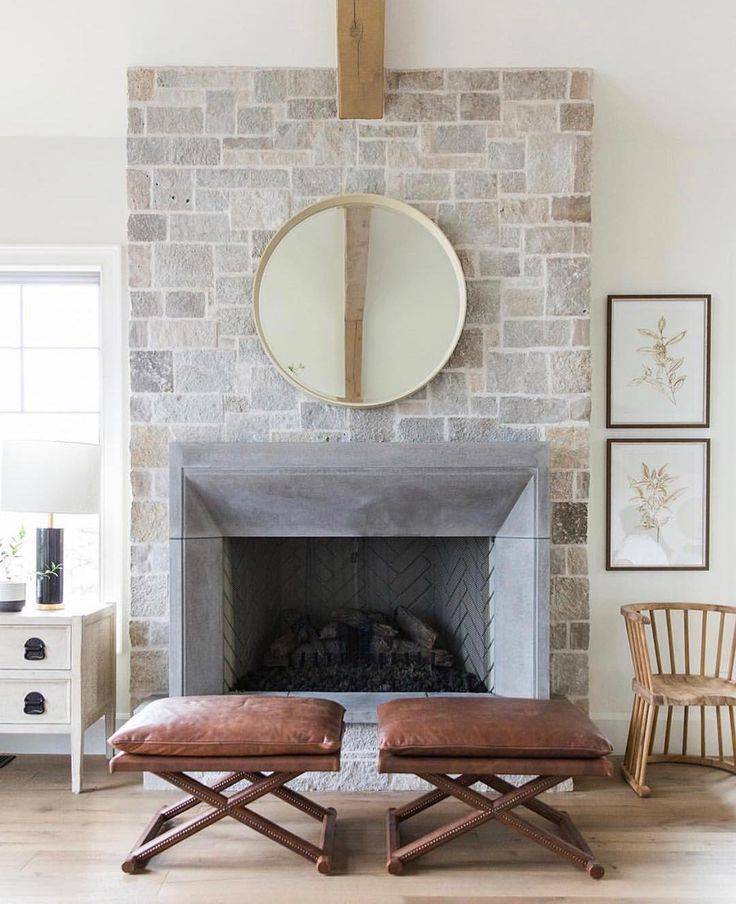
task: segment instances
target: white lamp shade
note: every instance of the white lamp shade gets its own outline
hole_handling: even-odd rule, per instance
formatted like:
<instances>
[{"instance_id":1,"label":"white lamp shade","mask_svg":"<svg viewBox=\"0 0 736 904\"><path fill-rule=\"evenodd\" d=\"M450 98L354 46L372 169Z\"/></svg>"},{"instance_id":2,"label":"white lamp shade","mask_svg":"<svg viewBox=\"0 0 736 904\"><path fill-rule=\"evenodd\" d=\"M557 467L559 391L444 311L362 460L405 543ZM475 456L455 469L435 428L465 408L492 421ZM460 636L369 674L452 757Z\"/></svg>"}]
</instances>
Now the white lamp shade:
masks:
<instances>
[{"instance_id":1,"label":"white lamp shade","mask_svg":"<svg viewBox=\"0 0 736 904\"><path fill-rule=\"evenodd\" d=\"M100 445L67 442L7 441L2 444L2 461L0 467L0 507L4 511L78 514L99 512L100 494Z\"/></svg>"}]
</instances>

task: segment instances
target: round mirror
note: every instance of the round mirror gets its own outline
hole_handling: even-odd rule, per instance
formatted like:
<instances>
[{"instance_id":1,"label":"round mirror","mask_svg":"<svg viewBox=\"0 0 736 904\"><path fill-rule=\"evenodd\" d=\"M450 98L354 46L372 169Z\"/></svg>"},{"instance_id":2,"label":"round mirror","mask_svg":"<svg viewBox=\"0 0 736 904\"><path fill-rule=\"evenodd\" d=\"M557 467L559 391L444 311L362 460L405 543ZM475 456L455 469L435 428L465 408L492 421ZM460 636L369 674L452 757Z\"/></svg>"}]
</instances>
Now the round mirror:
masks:
<instances>
[{"instance_id":1,"label":"round mirror","mask_svg":"<svg viewBox=\"0 0 736 904\"><path fill-rule=\"evenodd\" d=\"M411 394L432 379L447 362L460 336L465 316L465 284L459 260L447 238L429 218L401 201L374 195L345 195L320 202L303 210L280 229L265 249L256 275L254 297L256 327L265 349L285 378L303 390L333 404L361 407L379 406Z\"/></svg>"}]
</instances>

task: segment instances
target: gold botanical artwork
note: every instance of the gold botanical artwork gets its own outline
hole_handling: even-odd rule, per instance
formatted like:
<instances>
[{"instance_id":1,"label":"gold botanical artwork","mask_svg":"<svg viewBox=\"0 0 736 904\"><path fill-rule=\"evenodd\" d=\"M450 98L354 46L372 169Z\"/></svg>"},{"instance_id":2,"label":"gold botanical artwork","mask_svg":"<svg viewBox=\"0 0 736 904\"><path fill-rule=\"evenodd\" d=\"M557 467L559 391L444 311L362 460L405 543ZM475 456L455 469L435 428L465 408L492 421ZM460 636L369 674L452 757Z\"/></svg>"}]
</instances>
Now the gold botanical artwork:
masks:
<instances>
[{"instance_id":1,"label":"gold botanical artwork","mask_svg":"<svg viewBox=\"0 0 736 904\"><path fill-rule=\"evenodd\" d=\"M641 527L647 530L655 530L657 543L660 539L660 530L674 517L670 507L673 502L682 496L686 488L673 489L672 484L680 480L678 476L669 474L667 462L659 468L651 468L642 461L641 468L641 475L638 479L628 476L629 485L637 494L629 500L636 503Z\"/></svg>"},{"instance_id":2,"label":"gold botanical artwork","mask_svg":"<svg viewBox=\"0 0 736 904\"><path fill-rule=\"evenodd\" d=\"M665 316L660 316L657 326L658 331L642 328L637 328L638 333L653 340L653 345L639 348L636 350L652 359L650 363L645 360L642 374L632 380L633 385L647 384L665 396L673 405L677 405L677 393L685 383L687 377L680 372L686 357L673 357L670 352L670 347L680 342L687 335L687 330L682 330L669 338L665 337L666 321Z\"/></svg>"}]
</instances>

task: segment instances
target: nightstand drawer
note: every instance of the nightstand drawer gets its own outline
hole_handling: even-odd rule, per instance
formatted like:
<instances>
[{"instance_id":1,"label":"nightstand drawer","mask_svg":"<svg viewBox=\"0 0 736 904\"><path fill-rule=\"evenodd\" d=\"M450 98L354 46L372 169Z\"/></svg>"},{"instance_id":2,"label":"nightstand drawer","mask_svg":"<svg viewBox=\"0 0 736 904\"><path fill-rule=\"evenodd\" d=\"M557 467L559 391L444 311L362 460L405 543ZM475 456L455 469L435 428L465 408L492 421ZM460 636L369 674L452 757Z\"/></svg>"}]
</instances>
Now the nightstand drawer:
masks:
<instances>
[{"instance_id":1,"label":"nightstand drawer","mask_svg":"<svg viewBox=\"0 0 736 904\"><path fill-rule=\"evenodd\" d=\"M31 731L34 724L68 724L70 720L70 688L71 682L67 679L0 679L0 723L13 724L27 724Z\"/></svg>"},{"instance_id":2,"label":"nightstand drawer","mask_svg":"<svg viewBox=\"0 0 736 904\"><path fill-rule=\"evenodd\" d=\"M0 669L71 669L70 635L70 627L63 625L50 626L40 625L0 625Z\"/></svg>"}]
</instances>

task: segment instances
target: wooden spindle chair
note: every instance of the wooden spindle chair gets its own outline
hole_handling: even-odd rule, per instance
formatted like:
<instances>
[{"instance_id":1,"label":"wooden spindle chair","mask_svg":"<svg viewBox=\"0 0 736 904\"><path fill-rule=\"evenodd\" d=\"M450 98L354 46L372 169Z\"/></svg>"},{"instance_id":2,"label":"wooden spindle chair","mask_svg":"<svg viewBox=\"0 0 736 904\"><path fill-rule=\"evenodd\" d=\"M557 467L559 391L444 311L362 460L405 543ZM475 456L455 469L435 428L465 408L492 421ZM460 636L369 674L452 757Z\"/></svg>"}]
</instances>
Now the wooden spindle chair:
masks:
<instances>
[{"instance_id":1,"label":"wooden spindle chair","mask_svg":"<svg viewBox=\"0 0 736 904\"><path fill-rule=\"evenodd\" d=\"M640 797L647 797L652 792L646 783L647 764L665 762L711 766L736 774L736 608L730 606L689 603L643 603L622 606L634 670L633 682L634 702L622 772L626 780ZM675 753L673 741L673 712L676 707L683 707L681 741ZM707 754L709 733L707 729L706 712L714 714L718 753ZM659 707L667 707L661 753L654 753ZM699 737L689 737L691 707L699 708ZM690 752L689 741L695 741L697 752Z\"/></svg>"}]
</instances>

